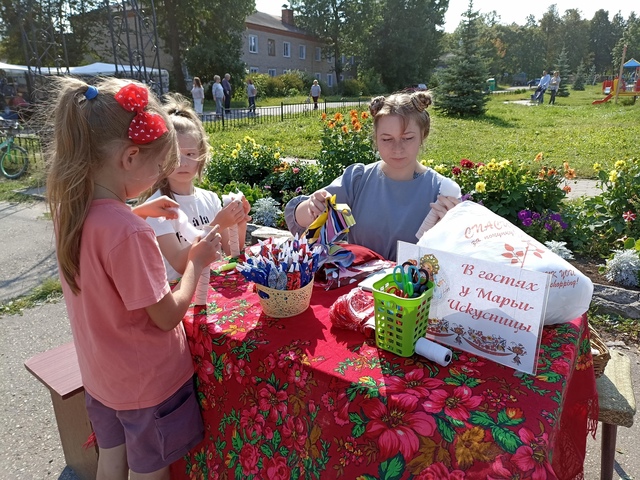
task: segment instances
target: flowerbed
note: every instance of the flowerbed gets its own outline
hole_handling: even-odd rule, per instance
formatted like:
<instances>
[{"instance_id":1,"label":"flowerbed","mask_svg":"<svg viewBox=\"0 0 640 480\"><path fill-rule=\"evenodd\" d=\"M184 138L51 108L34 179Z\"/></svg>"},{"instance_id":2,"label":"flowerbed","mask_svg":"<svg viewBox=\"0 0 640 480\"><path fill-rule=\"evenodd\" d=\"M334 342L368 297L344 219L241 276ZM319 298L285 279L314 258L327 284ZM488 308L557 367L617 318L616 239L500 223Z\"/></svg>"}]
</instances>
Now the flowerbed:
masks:
<instances>
[{"instance_id":1,"label":"flowerbed","mask_svg":"<svg viewBox=\"0 0 640 480\"><path fill-rule=\"evenodd\" d=\"M616 161L613 169L605 171L599 163L594 165L601 194L590 198L567 202L566 195L571 189L570 183L576 176L568 162L549 162L541 152L529 160L494 159L476 160L464 159L447 164L424 161L426 165L453 179L461 186L464 198L479 202L516 225L563 257L569 259L574 255L601 262L602 272L615 283L622 279L631 287L637 287L640 282L640 241L636 241L640 236L640 192L640 161L636 158ZM370 163L378 160L371 141L372 123L368 113L352 110L345 114L338 112L331 116L322 115L319 127L322 131L321 143L316 162L302 161L283 162L284 153L277 142L274 146L261 145L248 136L240 143L230 146L224 145L214 151L212 159L206 167L202 185L221 194L241 189L254 207L253 215L269 226L284 228L282 209L288 200L300 194L309 194L331 182L347 166L355 162Z\"/></svg>"}]
</instances>

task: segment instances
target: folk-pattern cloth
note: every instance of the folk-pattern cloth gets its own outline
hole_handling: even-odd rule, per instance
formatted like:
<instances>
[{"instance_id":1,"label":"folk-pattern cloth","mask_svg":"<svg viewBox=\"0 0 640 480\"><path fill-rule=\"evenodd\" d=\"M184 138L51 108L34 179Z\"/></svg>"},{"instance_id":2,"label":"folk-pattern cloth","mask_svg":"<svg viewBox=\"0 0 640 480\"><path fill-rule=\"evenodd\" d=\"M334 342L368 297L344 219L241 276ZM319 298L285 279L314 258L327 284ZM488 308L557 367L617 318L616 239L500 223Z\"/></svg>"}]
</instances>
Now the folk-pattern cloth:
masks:
<instances>
[{"instance_id":1,"label":"folk-pattern cloth","mask_svg":"<svg viewBox=\"0 0 640 480\"><path fill-rule=\"evenodd\" d=\"M172 478L209 479L399 479L433 480L454 479L581 479L588 430L594 431L595 425L587 421L589 410L597 416L597 398L586 316L566 324L544 327L537 377L523 374L477 356L454 350L454 360L445 368L416 356L405 358L381 350L358 332L332 329L327 312L334 301L351 287L327 291L315 287L309 310L292 318L274 319L263 314L251 285L235 272L212 274L207 315L191 308L184 321L195 366L199 398L206 428L204 441L172 467Z\"/></svg>"}]
</instances>

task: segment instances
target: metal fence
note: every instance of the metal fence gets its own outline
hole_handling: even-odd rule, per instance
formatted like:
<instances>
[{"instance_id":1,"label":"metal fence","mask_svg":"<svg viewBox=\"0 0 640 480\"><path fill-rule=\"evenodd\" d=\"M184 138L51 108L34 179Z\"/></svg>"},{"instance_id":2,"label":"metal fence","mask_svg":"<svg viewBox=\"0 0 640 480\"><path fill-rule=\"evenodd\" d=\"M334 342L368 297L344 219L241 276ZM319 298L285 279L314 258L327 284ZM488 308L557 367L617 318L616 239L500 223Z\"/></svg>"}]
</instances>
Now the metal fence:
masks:
<instances>
[{"instance_id":1,"label":"metal fence","mask_svg":"<svg viewBox=\"0 0 640 480\"><path fill-rule=\"evenodd\" d=\"M254 113L247 108L233 108L229 111L218 116L213 112L207 112L202 116L203 122L208 130L219 131L230 128L280 122L289 119L315 116L332 111L339 111L347 109L368 107L370 98L359 98L355 99L343 99L339 101L328 101L321 99L318 105L318 109L314 109L313 103L282 103L278 106L257 107Z\"/></svg>"},{"instance_id":2,"label":"metal fence","mask_svg":"<svg viewBox=\"0 0 640 480\"><path fill-rule=\"evenodd\" d=\"M10 129L2 129L0 132L0 143L6 141L9 135L14 135L14 145L20 146L26 150L28 154L29 162L33 165L39 164L42 160L42 147L40 137L32 133L26 133L22 130Z\"/></svg>"}]
</instances>

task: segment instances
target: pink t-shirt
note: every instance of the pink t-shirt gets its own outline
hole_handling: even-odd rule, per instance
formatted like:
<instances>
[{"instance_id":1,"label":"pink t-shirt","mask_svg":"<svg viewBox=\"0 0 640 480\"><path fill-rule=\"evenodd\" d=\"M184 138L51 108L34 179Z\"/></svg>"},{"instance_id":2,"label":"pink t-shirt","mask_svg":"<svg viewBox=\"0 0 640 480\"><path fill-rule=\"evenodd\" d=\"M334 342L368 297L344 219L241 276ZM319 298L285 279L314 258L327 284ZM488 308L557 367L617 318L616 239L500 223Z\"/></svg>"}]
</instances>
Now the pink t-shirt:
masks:
<instances>
[{"instance_id":1,"label":"pink t-shirt","mask_svg":"<svg viewBox=\"0 0 640 480\"><path fill-rule=\"evenodd\" d=\"M109 407L120 411L152 407L164 401L189 379L193 373L191 357L182 323L167 333L154 324L144 308L159 302L169 291L164 263L153 231L146 222L132 213L129 207L115 200L102 199L93 201L83 227L80 254L79 294L74 296L61 274L62 284L84 386L90 395Z\"/></svg>"}]
</instances>

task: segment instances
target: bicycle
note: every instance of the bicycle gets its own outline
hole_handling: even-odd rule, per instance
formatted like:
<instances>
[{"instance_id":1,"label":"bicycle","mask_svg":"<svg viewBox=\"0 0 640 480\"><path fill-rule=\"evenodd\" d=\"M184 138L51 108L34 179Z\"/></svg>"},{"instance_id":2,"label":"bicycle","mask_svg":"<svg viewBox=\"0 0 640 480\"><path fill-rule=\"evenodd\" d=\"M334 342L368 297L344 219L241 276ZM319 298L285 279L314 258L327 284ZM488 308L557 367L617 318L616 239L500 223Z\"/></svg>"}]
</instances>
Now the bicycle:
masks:
<instances>
[{"instance_id":1,"label":"bicycle","mask_svg":"<svg viewBox=\"0 0 640 480\"><path fill-rule=\"evenodd\" d=\"M15 135L12 131L13 129L18 130L20 127L19 123L11 121L7 127L8 120L4 120L5 128L7 135L7 139L0 144L0 170L5 177L9 179L16 179L23 175L27 170L29 165L28 154L24 148L14 144Z\"/></svg>"}]
</instances>

